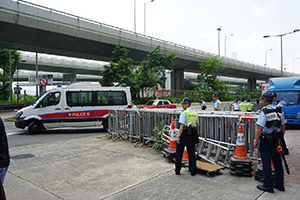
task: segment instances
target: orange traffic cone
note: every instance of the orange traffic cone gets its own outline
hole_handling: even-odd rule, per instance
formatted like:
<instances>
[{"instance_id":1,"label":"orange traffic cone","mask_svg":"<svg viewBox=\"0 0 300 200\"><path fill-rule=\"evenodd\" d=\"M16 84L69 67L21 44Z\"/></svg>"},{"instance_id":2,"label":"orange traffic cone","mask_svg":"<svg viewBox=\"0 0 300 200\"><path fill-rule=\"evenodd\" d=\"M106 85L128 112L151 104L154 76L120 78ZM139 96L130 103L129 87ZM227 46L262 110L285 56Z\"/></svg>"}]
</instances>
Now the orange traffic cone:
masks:
<instances>
[{"instance_id":1,"label":"orange traffic cone","mask_svg":"<svg viewBox=\"0 0 300 200\"><path fill-rule=\"evenodd\" d=\"M233 157L241 159L247 159L248 157L246 152L245 145L243 130L243 126L240 124L239 126L237 138L236 142L236 146L235 153Z\"/></svg>"},{"instance_id":2,"label":"orange traffic cone","mask_svg":"<svg viewBox=\"0 0 300 200\"><path fill-rule=\"evenodd\" d=\"M189 159L187 149L185 145L183 154L182 159L184 161L188 161Z\"/></svg>"},{"instance_id":3,"label":"orange traffic cone","mask_svg":"<svg viewBox=\"0 0 300 200\"><path fill-rule=\"evenodd\" d=\"M172 117L171 121L170 136L170 141L169 148L167 149L172 150L174 150L172 151L176 150L176 143L177 135L175 129L174 118Z\"/></svg>"}]
</instances>

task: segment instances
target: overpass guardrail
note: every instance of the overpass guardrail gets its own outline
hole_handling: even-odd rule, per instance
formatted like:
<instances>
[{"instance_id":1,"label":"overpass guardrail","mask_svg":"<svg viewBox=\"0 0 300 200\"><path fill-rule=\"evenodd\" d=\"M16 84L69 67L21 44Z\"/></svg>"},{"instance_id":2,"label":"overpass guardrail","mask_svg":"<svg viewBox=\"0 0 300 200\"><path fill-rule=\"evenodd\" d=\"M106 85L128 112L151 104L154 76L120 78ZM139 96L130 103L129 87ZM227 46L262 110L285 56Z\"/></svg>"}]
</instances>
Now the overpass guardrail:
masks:
<instances>
[{"instance_id":1,"label":"overpass guardrail","mask_svg":"<svg viewBox=\"0 0 300 200\"><path fill-rule=\"evenodd\" d=\"M152 144L155 142L163 142L156 139L160 136L153 129L160 123L166 125L170 125L172 116L174 119L175 127L179 128L178 120L183 109L110 109L108 116L108 130L107 137L112 140L119 139L123 140L127 139L134 144L135 147L145 145ZM217 111L209 111L195 110L198 114L200 125L199 137L201 137L213 140L234 144L236 144L238 129L238 124L243 124L243 131L245 139L245 146L249 157L257 158L257 155L254 151L253 143L257 128L255 124L260 113L253 112L249 112Z\"/></svg>"},{"instance_id":2,"label":"overpass guardrail","mask_svg":"<svg viewBox=\"0 0 300 200\"><path fill-rule=\"evenodd\" d=\"M0 112L2 111L9 110L20 109L31 104L27 103L23 104L25 103L12 103L10 104L0 104Z\"/></svg>"}]
</instances>

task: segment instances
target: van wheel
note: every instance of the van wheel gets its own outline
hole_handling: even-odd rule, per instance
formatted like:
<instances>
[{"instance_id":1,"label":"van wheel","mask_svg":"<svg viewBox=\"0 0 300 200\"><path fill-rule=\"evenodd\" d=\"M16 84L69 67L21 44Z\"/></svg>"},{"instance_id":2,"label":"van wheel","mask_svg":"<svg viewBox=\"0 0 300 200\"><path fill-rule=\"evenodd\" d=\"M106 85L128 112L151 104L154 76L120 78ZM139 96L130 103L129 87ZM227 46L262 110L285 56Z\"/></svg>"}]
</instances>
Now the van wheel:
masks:
<instances>
[{"instance_id":1,"label":"van wheel","mask_svg":"<svg viewBox=\"0 0 300 200\"><path fill-rule=\"evenodd\" d=\"M107 132L108 128L108 120L104 120L102 123L104 131Z\"/></svg>"},{"instance_id":2,"label":"van wheel","mask_svg":"<svg viewBox=\"0 0 300 200\"><path fill-rule=\"evenodd\" d=\"M41 133L44 128L41 122L34 120L36 121L33 121L29 124L28 129L28 130L30 134L34 134Z\"/></svg>"}]
</instances>

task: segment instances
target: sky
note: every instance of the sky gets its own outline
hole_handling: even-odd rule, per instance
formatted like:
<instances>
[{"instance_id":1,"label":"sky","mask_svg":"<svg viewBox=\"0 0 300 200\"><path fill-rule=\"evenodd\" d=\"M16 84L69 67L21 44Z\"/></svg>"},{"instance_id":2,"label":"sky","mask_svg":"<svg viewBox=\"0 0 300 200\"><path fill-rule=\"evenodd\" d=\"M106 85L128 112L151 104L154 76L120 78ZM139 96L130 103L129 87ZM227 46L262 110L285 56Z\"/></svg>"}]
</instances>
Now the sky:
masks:
<instances>
[{"instance_id":1,"label":"sky","mask_svg":"<svg viewBox=\"0 0 300 200\"><path fill-rule=\"evenodd\" d=\"M296 29L300 29L300 0L184 0L155 0L151 3L150 0L83 0L27 0L27 1L61 11L97 21L128 30L134 31L134 14L136 11L136 31L144 35L144 5L146 2L146 35L215 54L218 55L218 33L217 29L221 26L220 37L220 54L224 57L225 49L225 37L226 39L226 56L231 58L232 52L236 52L238 60L245 61L263 66L266 65L271 70L276 69L280 70L281 62L281 52L280 37L276 37L262 38L266 35L277 35L292 32ZM287 71L300 73L300 31L282 37L283 45L283 66ZM134 2L136 2L136 9L134 9Z\"/></svg>"}]
</instances>

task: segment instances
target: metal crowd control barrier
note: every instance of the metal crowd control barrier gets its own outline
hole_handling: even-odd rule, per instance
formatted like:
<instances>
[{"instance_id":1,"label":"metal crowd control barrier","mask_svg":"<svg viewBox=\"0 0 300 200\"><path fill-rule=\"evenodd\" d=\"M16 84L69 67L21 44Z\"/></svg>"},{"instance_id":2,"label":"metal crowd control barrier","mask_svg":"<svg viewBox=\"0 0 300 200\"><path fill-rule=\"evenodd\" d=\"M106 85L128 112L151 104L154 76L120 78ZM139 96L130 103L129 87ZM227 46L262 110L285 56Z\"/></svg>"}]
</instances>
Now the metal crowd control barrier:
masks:
<instances>
[{"instance_id":1,"label":"metal crowd control barrier","mask_svg":"<svg viewBox=\"0 0 300 200\"><path fill-rule=\"evenodd\" d=\"M166 124L163 128L162 132L162 136L161 136L163 141L167 143L170 143L170 134L171 126L167 125ZM177 138L179 131L179 129L175 129L176 135Z\"/></svg>"},{"instance_id":2,"label":"metal crowd control barrier","mask_svg":"<svg viewBox=\"0 0 300 200\"><path fill-rule=\"evenodd\" d=\"M156 142L157 134L152 132L157 124L162 123L165 125L170 125L171 118L174 117L175 128L179 128L178 123L179 117L183 109L113 109L109 110L108 119L108 138L112 138L114 141L116 138L129 139L130 142L134 142L136 147L137 144L143 145ZM199 114L200 130L199 136L208 139L232 144L236 144L238 128L239 123L243 123L243 131L245 138L245 146L250 158L254 156L254 148L253 143L257 128L255 124L260 113L250 112L216 111L210 111L194 110ZM251 114L251 116L245 116L245 114ZM241 117L238 116L240 113Z\"/></svg>"},{"instance_id":3,"label":"metal crowd control barrier","mask_svg":"<svg viewBox=\"0 0 300 200\"><path fill-rule=\"evenodd\" d=\"M215 140L208 139L201 137L199 137L199 142L198 146L196 150L196 155L205 160L213 164L218 164L222 165L226 167L229 167L229 159L231 155L233 155L235 147L235 144L228 143Z\"/></svg>"}]
</instances>

